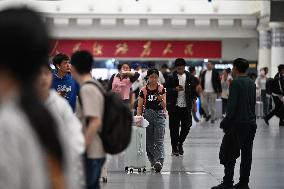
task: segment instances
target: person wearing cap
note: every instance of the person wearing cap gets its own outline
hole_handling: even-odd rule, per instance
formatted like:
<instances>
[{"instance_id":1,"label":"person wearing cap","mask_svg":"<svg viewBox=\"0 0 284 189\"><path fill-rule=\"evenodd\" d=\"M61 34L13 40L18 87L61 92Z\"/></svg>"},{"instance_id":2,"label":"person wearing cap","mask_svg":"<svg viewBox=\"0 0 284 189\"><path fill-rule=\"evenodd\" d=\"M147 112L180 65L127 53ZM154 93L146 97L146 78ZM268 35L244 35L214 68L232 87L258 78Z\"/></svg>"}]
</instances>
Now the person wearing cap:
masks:
<instances>
[{"instance_id":1,"label":"person wearing cap","mask_svg":"<svg viewBox=\"0 0 284 189\"><path fill-rule=\"evenodd\" d=\"M159 76L159 71L156 69L149 69L147 72L147 85L142 88L139 94L137 112L137 116L141 116L143 114L144 118L149 122L149 126L146 129L146 150L148 158L151 164L152 169L154 169L158 174L161 170L163 165L164 159L164 143L165 125L165 121L166 115L165 117L166 110L165 112L166 104L166 89L162 85L158 84ZM142 110L144 105L144 111Z\"/></svg>"},{"instance_id":2,"label":"person wearing cap","mask_svg":"<svg viewBox=\"0 0 284 189\"><path fill-rule=\"evenodd\" d=\"M175 67L175 71L169 76L165 84L167 91L167 109L169 113L169 124L171 141L172 151L172 155L177 156L184 155L183 144L189 132L190 128L192 124L192 105L197 96L195 78L187 71L185 71L185 67L186 63L183 58L177 58L174 63Z\"/></svg>"},{"instance_id":3,"label":"person wearing cap","mask_svg":"<svg viewBox=\"0 0 284 189\"><path fill-rule=\"evenodd\" d=\"M269 125L269 120L275 115L280 118L279 125L280 126L284 126L284 104L283 106L284 100L283 98L284 94L284 64L280 64L278 67L278 73L275 75L274 80L272 86L272 96L275 106L275 107L264 119L266 124Z\"/></svg>"}]
</instances>

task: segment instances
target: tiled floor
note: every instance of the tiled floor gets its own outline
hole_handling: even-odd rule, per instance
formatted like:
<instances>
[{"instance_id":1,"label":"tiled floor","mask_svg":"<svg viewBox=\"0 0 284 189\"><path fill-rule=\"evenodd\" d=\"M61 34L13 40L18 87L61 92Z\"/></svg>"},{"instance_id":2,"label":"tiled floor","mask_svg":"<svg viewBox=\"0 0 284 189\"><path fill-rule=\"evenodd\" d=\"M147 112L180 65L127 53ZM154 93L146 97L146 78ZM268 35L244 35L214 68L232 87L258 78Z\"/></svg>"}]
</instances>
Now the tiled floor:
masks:
<instances>
[{"instance_id":1,"label":"tiled floor","mask_svg":"<svg viewBox=\"0 0 284 189\"><path fill-rule=\"evenodd\" d=\"M183 157L175 157L171 156L171 150L169 132L167 127L165 142L166 154L164 166L161 174L157 174L149 170L150 165L148 164L147 173L139 173L135 172L131 174L124 172L124 159L123 154L108 158L108 183L101 183L102 189L120 189L125 188L132 189L141 189L145 188L152 189L209 189L220 182L223 176L223 166L220 166L218 156L219 148L223 134L219 127L219 121L214 124L206 123L194 124L184 145L185 153ZM258 129L254 143L253 156L253 161L250 186L253 189L284 189L284 127L279 127L276 118L271 120L270 126L266 126L262 120L258 120ZM239 161L237 162L235 172L235 181L238 181L238 177Z\"/></svg>"}]
</instances>

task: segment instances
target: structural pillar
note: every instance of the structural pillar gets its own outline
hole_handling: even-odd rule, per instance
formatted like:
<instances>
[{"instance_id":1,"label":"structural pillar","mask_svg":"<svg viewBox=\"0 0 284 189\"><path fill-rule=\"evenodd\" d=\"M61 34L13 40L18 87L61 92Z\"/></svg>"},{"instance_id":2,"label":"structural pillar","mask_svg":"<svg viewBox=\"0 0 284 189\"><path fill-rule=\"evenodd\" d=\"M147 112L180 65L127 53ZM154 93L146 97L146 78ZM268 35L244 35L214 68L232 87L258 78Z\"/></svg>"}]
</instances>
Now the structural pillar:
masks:
<instances>
[{"instance_id":1,"label":"structural pillar","mask_svg":"<svg viewBox=\"0 0 284 189\"><path fill-rule=\"evenodd\" d=\"M270 25L272 33L272 37L271 56L271 75L273 78L278 71L278 68L277 68L279 64L284 64L284 22L271 22Z\"/></svg>"},{"instance_id":2,"label":"structural pillar","mask_svg":"<svg viewBox=\"0 0 284 189\"><path fill-rule=\"evenodd\" d=\"M271 31L268 29L264 29L260 28L259 30L258 28L259 34L259 42L258 59L258 71L260 68L267 67L268 67L269 71L271 70Z\"/></svg>"}]
</instances>

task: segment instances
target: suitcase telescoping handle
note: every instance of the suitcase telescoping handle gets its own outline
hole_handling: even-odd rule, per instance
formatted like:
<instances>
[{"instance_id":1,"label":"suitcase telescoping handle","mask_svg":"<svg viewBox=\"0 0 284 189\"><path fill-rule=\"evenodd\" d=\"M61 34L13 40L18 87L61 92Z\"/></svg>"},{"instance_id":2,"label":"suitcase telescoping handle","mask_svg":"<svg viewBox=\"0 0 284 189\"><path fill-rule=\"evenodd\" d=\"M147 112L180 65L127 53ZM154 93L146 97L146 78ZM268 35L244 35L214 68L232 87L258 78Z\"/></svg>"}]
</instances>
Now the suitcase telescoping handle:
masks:
<instances>
[{"instance_id":1,"label":"suitcase telescoping handle","mask_svg":"<svg viewBox=\"0 0 284 189\"><path fill-rule=\"evenodd\" d=\"M138 152L138 156L142 156L143 152L144 153L142 145L143 139L142 141L143 136L142 133L139 133L138 136L139 140L138 138L139 146L137 154Z\"/></svg>"}]
</instances>

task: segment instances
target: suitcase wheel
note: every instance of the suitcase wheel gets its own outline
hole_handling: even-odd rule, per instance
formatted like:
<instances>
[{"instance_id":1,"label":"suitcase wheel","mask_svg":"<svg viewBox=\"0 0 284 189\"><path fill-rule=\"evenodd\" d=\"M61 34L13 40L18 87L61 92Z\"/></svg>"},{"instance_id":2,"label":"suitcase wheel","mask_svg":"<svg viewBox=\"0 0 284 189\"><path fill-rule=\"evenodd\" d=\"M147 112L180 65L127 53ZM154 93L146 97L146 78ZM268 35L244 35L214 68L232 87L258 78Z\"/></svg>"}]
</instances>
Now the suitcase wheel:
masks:
<instances>
[{"instance_id":1,"label":"suitcase wheel","mask_svg":"<svg viewBox=\"0 0 284 189\"><path fill-rule=\"evenodd\" d=\"M146 172L146 168L143 168L143 173Z\"/></svg>"},{"instance_id":2,"label":"suitcase wheel","mask_svg":"<svg viewBox=\"0 0 284 189\"><path fill-rule=\"evenodd\" d=\"M138 168L138 172L141 173L141 168Z\"/></svg>"},{"instance_id":3,"label":"suitcase wheel","mask_svg":"<svg viewBox=\"0 0 284 189\"><path fill-rule=\"evenodd\" d=\"M131 167L130 172L131 173L133 173L133 169Z\"/></svg>"},{"instance_id":4,"label":"suitcase wheel","mask_svg":"<svg viewBox=\"0 0 284 189\"><path fill-rule=\"evenodd\" d=\"M103 177L103 182L106 183L107 183L107 178Z\"/></svg>"},{"instance_id":5,"label":"suitcase wheel","mask_svg":"<svg viewBox=\"0 0 284 189\"><path fill-rule=\"evenodd\" d=\"M128 172L129 168L127 167L125 167L125 172Z\"/></svg>"}]
</instances>

